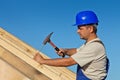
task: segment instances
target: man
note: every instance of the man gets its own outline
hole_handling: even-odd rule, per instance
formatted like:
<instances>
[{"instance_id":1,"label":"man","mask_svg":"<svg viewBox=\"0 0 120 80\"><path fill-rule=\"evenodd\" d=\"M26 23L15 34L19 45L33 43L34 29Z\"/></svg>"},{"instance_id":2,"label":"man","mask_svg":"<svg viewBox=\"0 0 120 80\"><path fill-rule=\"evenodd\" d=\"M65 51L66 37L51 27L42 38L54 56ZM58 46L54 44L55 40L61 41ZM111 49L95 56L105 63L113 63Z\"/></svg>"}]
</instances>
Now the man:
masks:
<instances>
[{"instance_id":1,"label":"man","mask_svg":"<svg viewBox=\"0 0 120 80\"><path fill-rule=\"evenodd\" d=\"M83 12L79 12L76 17L76 24L73 26L77 26L78 28L77 32L80 36L80 38L86 41L80 48L62 49L61 47L60 51L56 52L61 56L66 55L70 56L66 58L49 59L44 59L41 55L37 53L34 58L38 63L47 65L54 66L65 67L73 65L78 64L77 71L77 73L76 80L105 80L107 74L108 66L108 60L106 55L105 48L102 42L97 36L96 32L97 32L98 19L96 15L93 11L81 11Z\"/></svg>"}]
</instances>

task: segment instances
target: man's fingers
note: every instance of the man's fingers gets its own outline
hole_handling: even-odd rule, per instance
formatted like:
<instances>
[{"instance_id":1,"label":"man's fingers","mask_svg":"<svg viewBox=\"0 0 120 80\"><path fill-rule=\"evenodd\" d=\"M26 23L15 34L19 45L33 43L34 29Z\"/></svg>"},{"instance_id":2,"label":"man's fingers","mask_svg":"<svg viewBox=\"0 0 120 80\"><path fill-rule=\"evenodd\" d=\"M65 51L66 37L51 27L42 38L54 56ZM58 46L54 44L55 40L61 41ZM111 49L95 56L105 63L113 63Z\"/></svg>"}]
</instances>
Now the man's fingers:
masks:
<instances>
[{"instance_id":1,"label":"man's fingers","mask_svg":"<svg viewBox=\"0 0 120 80\"><path fill-rule=\"evenodd\" d=\"M40 55L38 50L37 52L36 50L36 52L33 59L36 60L36 57Z\"/></svg>"},{"instance_id":2,"label":"man's fingers","mask_svg":"<svg viewBox=\"0 0 120 80\"><path fill-rule=\"evenodd\" d=\"M58 52L57 50L56 52L59 56L63 56L64 55L63 52L64 54L64 49L60 48Z\"/></svg>"}]
</instances>

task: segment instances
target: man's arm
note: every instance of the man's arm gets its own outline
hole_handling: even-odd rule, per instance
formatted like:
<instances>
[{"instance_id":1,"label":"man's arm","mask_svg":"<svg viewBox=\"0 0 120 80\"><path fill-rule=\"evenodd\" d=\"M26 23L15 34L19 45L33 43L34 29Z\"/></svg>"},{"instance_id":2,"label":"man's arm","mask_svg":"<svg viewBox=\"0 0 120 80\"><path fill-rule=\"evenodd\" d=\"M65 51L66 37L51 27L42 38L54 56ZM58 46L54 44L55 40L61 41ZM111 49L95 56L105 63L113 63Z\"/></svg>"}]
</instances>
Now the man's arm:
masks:
<instances>
[{"instance_id":1,"label":"man's arm","mask_svg":"<svg viewBox=\"0 0 120 80\"><path fill-rule=\"evenodd\" d=\"M60 48L60 51L57 51L58 55L62 56L63 54L64 52L65 54L66 55L71 56L77 52L77 49L75 48Z\"/></svg>"},{"instance_id":2,"label":"man's arm","mask_svg":"<svg viewBox=\"0 0 120 80\"><path fill-rule=\"evenodd\" d=\"M63 58L51 59L44 59L38 52L34 57L34 61L35 59L38 63L52 66L61 67L65 67L70 66L76 64L76 63L73 59L72 57L67 58Z\"/></svg>"}]
</instances>

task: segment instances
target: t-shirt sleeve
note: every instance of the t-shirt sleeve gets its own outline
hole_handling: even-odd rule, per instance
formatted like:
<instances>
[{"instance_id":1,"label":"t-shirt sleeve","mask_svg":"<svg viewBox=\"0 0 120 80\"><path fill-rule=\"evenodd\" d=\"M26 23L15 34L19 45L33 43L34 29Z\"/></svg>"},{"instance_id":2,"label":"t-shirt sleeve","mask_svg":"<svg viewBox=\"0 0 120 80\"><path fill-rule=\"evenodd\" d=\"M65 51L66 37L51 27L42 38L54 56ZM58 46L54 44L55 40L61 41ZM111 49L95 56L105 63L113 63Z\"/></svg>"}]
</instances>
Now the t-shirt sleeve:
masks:
<instances>
[{"instance_id":1,"label":"t-shirt sleeve","mask_svg":"<svg viewBox=\"0 0 120 80\"><path fill-rule=\"evenodd\" d=\"M93 44L88 44L90 45L83 47L85 48L79 49L77 49L77 53L71 56L78 64L82 67L87 64L91 62L95 59L96 51L98 51L99 48Z\"/></svg>"}]
</instances>

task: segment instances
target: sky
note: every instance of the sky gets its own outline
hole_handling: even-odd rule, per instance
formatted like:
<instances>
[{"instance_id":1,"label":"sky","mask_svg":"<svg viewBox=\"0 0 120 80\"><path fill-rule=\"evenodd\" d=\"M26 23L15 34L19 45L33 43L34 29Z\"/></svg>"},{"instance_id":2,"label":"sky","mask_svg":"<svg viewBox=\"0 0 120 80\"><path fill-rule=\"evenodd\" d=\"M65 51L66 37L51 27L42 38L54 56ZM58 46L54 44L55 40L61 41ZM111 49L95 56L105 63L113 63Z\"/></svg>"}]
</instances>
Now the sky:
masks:
<instances>
[{"instance_id":1,"label":"sky","mask_svg":"<svg viewBox=\"0 0 120 80\"><path fill-rule=\"evenodd\" d=\"M0 27L4 29L18 38L31 46L37 50L39 50L45 54L46 55L52 58L60 58L55 52L51 45L47 44L41 49L43 41L48 34L52 32L54 32L52 36L51 35L51 40L60 48L77 48L81 46L84 42L84 41L79 38L79 36L76 31L77 31L77 27L76 26L72 26L75 22L75 18L77 13L81 11L87 10L91 10L95 12L98 17L99 21L98 32L97 31L98 36L104 43L106 47L106 49L107 55L110 60L110 67L107 79L105 80L120 80L120 61L120 52L119 54L120 46L119 48L120 42L120 34L120 23L120 1L118 0L69 0L0 0ZM73 67L67 67L72 71L76 72L76 66L71 66Z\"/></svg>"}]
</instances>

